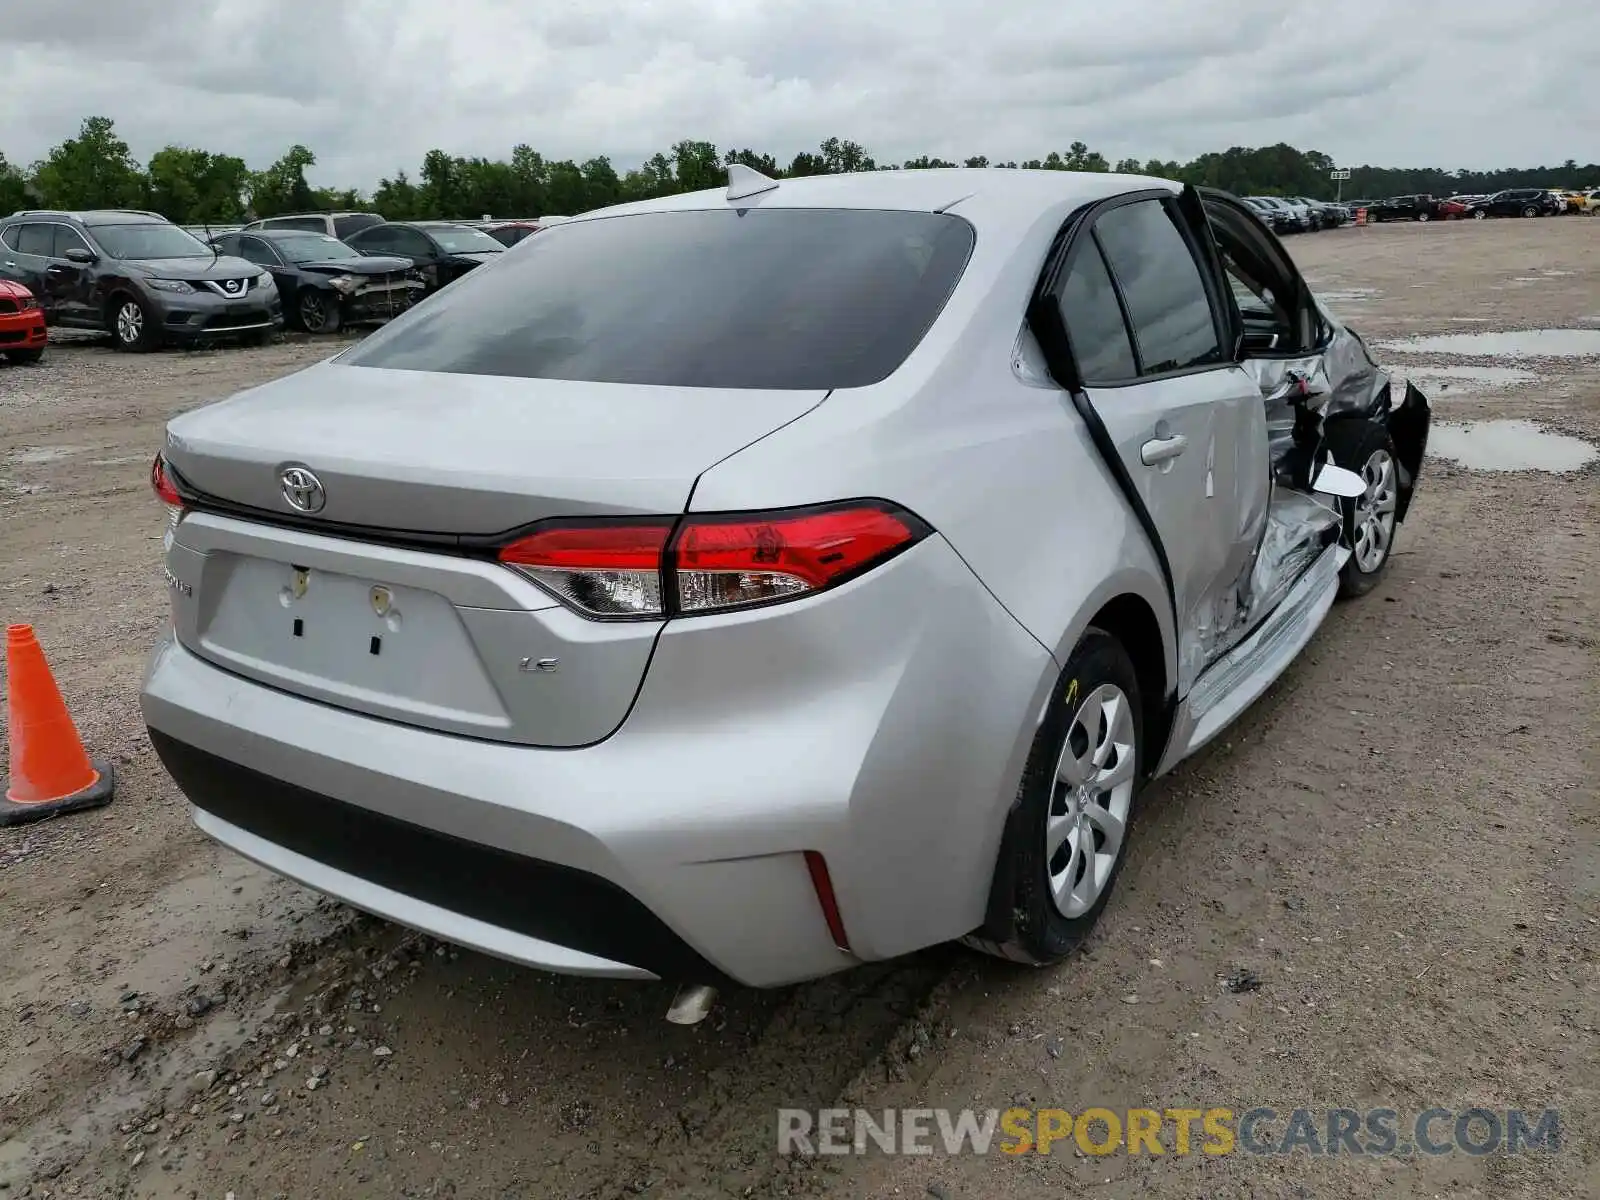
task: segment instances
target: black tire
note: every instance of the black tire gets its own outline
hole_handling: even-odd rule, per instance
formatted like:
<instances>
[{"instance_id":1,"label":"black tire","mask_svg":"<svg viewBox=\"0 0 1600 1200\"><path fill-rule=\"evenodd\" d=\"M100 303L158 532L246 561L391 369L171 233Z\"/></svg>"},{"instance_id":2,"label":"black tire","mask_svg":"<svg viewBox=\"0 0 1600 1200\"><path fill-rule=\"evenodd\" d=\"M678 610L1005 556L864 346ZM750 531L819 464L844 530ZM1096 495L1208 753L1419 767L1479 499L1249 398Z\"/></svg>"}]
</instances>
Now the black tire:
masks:
<instances>
[{"instance_id":1,"label":"black tire","mask_svg":"<svg viewBox=\"0 0 1600 1200\"><path fill-rule=\"evenodd\" d=\"M1344 520L1344 544L1353 551L1340 573L1339 597L1348 599L1365 595L1378 585L1390 566L1400 525L1397 518L1399 461L1387 427L1380 422L1351 418L1331 423L1325 441L1335 464L1362 475L1370 483L1367 497L1338 499ZM1381 480L1385 460L1388 472L1386 483ZM1376 536L1386 528L1386 541ZM1371 552L1381 543L1381 553ZM1386 521L1382 510L1388 508Z\"/></svg>"},{"instance_id":2,"label":"black tire","mask_svg":"<svg viewBox=\"0 0 1600 1200\"><path fill-rule=\"evenodd\" d=\"M1421 223L1428 223L1432 218L1430 213L1424 211L1417 214L1416 220Z\"/></svg>"},{"instance_id":3,"label":"black tire","mask_svg":"<svg viewBox=\"0 0 1600 1200\"><path fill-rule=\"evenodd\" d=\"M35 364L40 361L44 353L43 348L26 348L6 351L6 356L12 363L20 365L27 364Z\"/></svg>"},{"instance_id":4,"label":"black tire","mask_svg":"<svg viewBox=\"0 0 1600 1200\"><path fill-rule=\"evenodd\" d=\"M1523 207L1522 216L1525 218L1535 218L1540 216L1540 209L1532 205Z\"/></svg>"},{"instance_id":5,"label":"black tire","mask_svg":"<svg viewBox=\"0 0 1600 1200\"><path fill-rule=\"evenodd\" d=\"M992 955L1028 965L1049 965L1060 961L1082 946L1110 899L1124 862L1147 761L1140 696L1135 669L1124 647L1108 633L1091 626L1077 646L1060 677L1046 719L1036 735L1001 846L996 879L1009 881L1013 927L1003 942L976 934L963 939L967 945ZM1119 689L1126 703L1132 731L1132 770L1127 793L1119 798L1126 806L1122 840L1095 902L1083 913L1069 918L1059 909L1051 891L1051 862L1046 860L1046 832L1052 813L1059 819L1075 801L1075 791L1058 779L1057 770L1070 733L1083 732L1076 718L1090 707L1089 701L1104 687Z\"/></svg>"},{"instance_id":6,"label":"black tire","mask_svg":"<svg viewBox=\"0 0 1600 1200\"><path fill-rule=\"evenodd\" d=\"M106 303L105 322L115 348L125 352L147 352L158 348L161 338L159 325L145 304L129 293L117 293ZM132 316L136 311L137 319Z\"/></svg>"},{"instance_id":7,"label":"black tire","mask_svg":"<svg viewBox=\"0 0 1600 1200\"><path fill-rule=\"evenodd\" d=\"M332 334L338 332L342 323L341 315L337 298L323 293L320 289L308 287L301 290L296 305L296 315L300 325L307 332L313 334Z\"/></svg>"}]
</instances>

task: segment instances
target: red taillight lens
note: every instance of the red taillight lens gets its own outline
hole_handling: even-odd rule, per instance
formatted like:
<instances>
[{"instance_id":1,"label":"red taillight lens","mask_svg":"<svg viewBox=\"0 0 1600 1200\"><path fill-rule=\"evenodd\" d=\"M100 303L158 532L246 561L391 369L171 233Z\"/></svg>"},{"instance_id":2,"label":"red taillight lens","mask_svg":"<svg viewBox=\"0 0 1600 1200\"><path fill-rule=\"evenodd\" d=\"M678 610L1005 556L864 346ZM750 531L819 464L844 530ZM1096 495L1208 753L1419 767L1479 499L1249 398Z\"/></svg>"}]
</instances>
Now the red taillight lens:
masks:
<instances>
[{"instance_id":1,"label":"red taillight lens","mask_svg":"<svg viewBox=\"0 0 1600 1200\"><path fill-rule=\"evenodd\" d=\"M498 559L540 583L571 606L588 615L599 617L647 617L664 615L661 576L663 552L672 527L670 519L650 522L550 526L502 548Z\"/></svg>"},{"instance_id":2,"label":"red taillight lens","mask_svg":"<svg viewBox=\"0 0 1600 1200\"><path fill-rule=\"evenodd\" d=\"M171 479L163 455L158 453L151 466L150 475L151 486L158 498L165 504L173 508L182 508L183 500Z\"/></svg>"},{"instance_id":3,"label":"red taillight lens","mask_svg":"<svg viewBox=\"0 0 1600 1200\"><path fill-rule=\"evenodd\" d=\"M687 517L673 543L678 605L683 612L708 611L797 596L832 585L916 541L918 534L910 517L876 505L847 507L799 514L757 514L722 517Z\"/></svg>"},{"instance_id":4,"label":"red taillight lens","mask_svg":"<svg viewBox=\"0 0 1600 1200\"><path fill-rule=\"evenodd\" d=\"M499 560L526 574L583 614L604 618L640 618L722 611L807 595L842 582L874 566L920 540L929 530L918 518L891 505L873 501L772 513L692 515L679 520L660 518L606 524L567 522L542 528L500 550Z\"/></svg>"}]
</instances>

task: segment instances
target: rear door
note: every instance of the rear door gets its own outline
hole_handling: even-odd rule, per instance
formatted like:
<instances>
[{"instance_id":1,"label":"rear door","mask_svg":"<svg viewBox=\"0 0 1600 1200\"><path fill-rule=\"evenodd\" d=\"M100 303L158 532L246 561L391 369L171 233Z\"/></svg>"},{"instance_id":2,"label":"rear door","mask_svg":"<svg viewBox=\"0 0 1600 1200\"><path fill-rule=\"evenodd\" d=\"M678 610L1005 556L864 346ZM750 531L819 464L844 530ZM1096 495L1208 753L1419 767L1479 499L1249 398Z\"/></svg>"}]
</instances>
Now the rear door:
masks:
<instances>
[{"instance_id":1,"label":"rear door","mask_svg":"<svg viewBox=\"0 0 1600 1200\"><path fill-rule=\"evenodd\" d=\"M71 226L56 224L53 228L53 241L51 262L46 272L47 284L54 310L62 322L77 325L91 325L97 322L98 308L94 294L92 272L88 265L71 261L66 257L69 250L92 251L85 239Z\"/></svg>"},{"instance_id":2,"label":"rear door","mask_svg":"<svg viewBox=\"0 0 1600 1200\"><path fill-rule=\"evenodd\" d=\"M42 222L30 222L8 229L3 262L8 277L29 287L44 308L48 319L53 322L59 318L50 295L46 273L50 265L53 248L53 225Z\"/></svg>"},{"instance_id":3,"label":"rear door","mask_svg":"<svg viewBox=\"0 0 1600 1200\"><path fill-rule=\"evenodd\" d=\"M1052 290L1070 350L1073 376L1092 431L1167 567L1179 632L1180 688L1186 690L1222 642L1233 621L1233 589L1247 566L1264 507L1266 442L1259 392L1252 378L1234 362L1235 326L1213 264L1209 233L1185 215L1175 197L1144 194L1115 201L1075 235Z\"/></svg>"}]
</instances>

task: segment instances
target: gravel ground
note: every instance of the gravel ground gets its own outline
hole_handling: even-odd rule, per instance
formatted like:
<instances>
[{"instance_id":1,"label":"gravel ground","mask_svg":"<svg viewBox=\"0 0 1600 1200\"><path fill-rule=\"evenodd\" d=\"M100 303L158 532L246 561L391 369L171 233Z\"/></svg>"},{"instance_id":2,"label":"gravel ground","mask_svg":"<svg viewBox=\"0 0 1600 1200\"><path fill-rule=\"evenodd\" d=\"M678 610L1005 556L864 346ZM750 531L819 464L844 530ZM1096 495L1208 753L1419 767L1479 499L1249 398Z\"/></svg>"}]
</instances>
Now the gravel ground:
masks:
<instances>
[{"instance_id":1,"label":"gravel ground","mask_svg":"<svg viewBox=\"0 0 1600 1200\"><path fill-rule=\"evenodd\" d=\"M120 787L114 807L0 835L0 1194L35 1197L736 1196L1592 1197L1600 1194L1600 862L1596 759L1600 471L1485 473L1431 460L1387 582L1366 599L1338 607L1301 660L1218 744L1149 791L1119 893L1086 954L1055 970L1027 973L949 947L791 990L727 995L699 1028L665 1025L666 987L554 978L457 951L326 902L217 849L199 836L144 740L135 697L143 658L163 619L159 511L147 488L147 464L169 415L326 357L342 343L294 341L268 347L121 357L90 341L57 345L40 367L0 369L0 610L36 626L91 752L115 763ZM1403 1158L1084 1155L1063 1141L1051 1155L778 1157L777 1107L1002 1107L1126 1108L1560 1108L1566 1141L1557 1154ZM1317 286L1371 339L1491 330L1600 328L1600 220L1565 219L1338 230L1289 242ZM1433 384L1437 422L1517 417L1600 442L1600 357L1497 360L1407 357ZM1519 367L1518 375L1459 373L1462 365Z\"/></svg>"}]
</instances>

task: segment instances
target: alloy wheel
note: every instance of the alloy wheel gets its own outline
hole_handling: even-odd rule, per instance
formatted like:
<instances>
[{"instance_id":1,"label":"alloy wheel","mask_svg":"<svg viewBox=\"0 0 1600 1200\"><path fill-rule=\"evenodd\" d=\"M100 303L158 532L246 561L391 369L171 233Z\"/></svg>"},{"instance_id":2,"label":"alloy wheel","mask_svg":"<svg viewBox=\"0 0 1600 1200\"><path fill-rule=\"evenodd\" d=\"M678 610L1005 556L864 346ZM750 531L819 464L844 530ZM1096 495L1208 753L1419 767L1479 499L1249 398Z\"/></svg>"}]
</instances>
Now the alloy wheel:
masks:
<instances>
[{"instance_id":1,"label":"alloy wheel","mask_svg":"<svg viewBox=\"0 0 1600 1200\"><path fill-rule=\"evenodd\" d=\"M1355 535L1353 552L1358 568L1365 574L1371 574L1380 568L1388 554L1392 543L1397 511L1397 483L1395 463L1391 454L1386 449L1378 449L1371 454L1361 471L1367 489L1356 502L1354 528Z\"/></svg>"},{"instance_id":2,"label":"alloy wheel","mask_svg":"<svg viewBox=\"0 0 1600 1200\"><path fill-rule=\"evenodd\" d=\"M302 322L309 333L321 333L327 322L327 311L323 298L313 292L307 292L300 300L300 314Z\"/></svg>"},{"instance_id":3,"label":"alloy wheel","mask_svg":"<svg viewBox=\"0 0 1600 1200\"><path fill-rule=\"evenodd\" d=\"M118 338L126 345L132 346L138 344L143 335L144 315L141 307L137 302L129 300L119 307L116 316L116 330Z\"/></svg>"},{"instance_id":4,"label":"alloy wheel","mask_svg":"<svg viewBox=\"0 0 1600 1200\"><path fill-rule=\"evenodd\" d=\"M1124 845L1135 780L1137 752L1134 718L1129 697L1115 684L1103 684L1088 694L1070 719L1067 734L1057 763L1045 829L1045 861L1053 904L1063 917L1074 920L1092 910L1108 884Z\"/></svg>"}]
</instances>

